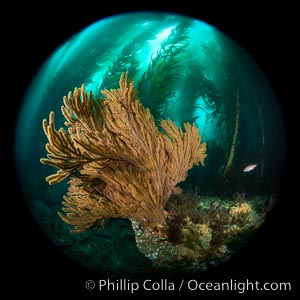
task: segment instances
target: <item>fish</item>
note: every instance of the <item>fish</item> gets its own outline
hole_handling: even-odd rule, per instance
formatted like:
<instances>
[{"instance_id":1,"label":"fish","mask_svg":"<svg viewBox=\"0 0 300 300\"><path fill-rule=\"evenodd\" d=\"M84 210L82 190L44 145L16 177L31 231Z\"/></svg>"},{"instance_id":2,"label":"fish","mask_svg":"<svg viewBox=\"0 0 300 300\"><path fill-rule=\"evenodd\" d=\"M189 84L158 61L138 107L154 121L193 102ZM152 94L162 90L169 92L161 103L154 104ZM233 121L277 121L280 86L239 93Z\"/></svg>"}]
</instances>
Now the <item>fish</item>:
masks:
<instances>
[{"instance_id":1,"label":"fish","mask_svg":"<svg viewBox=\"0 0 300 300\"><path fill-rule=\"evenodd\" d=\"M252 163L254 164L250 164L246 166L243 170L243 172L249 172L253 170L257 167L257 163Z\"/></svg>"}]
</instances>

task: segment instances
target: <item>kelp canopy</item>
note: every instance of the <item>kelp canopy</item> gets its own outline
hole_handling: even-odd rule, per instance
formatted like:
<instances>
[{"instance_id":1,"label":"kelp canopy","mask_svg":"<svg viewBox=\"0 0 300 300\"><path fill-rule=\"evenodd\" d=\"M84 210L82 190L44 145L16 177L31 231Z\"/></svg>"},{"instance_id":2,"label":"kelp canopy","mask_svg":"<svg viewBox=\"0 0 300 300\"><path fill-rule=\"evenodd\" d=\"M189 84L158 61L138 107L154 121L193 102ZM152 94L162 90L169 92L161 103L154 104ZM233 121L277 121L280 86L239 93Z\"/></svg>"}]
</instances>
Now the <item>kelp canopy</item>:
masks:
<instances>
[{"instance_id":1,"label":"kelp canopy","mask_svg":"<svg viewBox=\"0 0 300 300\"><path fill-rule=\"evenodd\" d=\"M188 170L200 163L204 166L204 160L206 156L206 144L202 143L198 128L190 123L184 123L184 131L169 119L160 121L160 128L157 127L149 109L143 107L134 88L134 82L128 79L128 73L122 73L118 89L108 90L101 90L105 98L94 99L92 92L86 93L82 84L81 89L75 88L74 93L70 93L64 99L64 106L60 109L66 120L65 124L69 130L62 129L55 130L54 113L50 112L49 121L43 120L43 127L48 140L46 147L49 157L41 159L41 163L50 165L59 169L56 174L51 175L46 178L49 184L54 184L70 177L68 194L64 196L63 209L64 213L59 213L60 217L67 223L74 226L72 232L79 233L92 226L101 225L106 218L127 218L152 228L165 221L166 216L164 208L172 193L181 191L176 185L185 180Z\"/></svg>"}]
</instances>

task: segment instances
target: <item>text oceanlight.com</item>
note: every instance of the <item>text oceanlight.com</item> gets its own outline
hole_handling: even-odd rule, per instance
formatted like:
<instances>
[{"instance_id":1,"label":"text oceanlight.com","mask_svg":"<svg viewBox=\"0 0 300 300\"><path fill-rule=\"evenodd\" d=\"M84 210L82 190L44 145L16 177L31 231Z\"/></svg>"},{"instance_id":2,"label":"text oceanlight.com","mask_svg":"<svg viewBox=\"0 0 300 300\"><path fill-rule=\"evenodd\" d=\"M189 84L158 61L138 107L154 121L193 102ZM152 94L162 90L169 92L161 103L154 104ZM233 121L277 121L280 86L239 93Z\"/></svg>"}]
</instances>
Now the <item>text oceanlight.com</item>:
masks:
<instances>
[{"instance_id":1,"label":"text oceanlight.com","mask_svg":"<svg viewBox=\"0 0 300 300\"><path fill-rule=\"evenodd\" d=\"M114 280L108 279L101 279L97 281L87 280L85 284L86 289L91 290L97 289L100 291L128 291L132 293L140 290L147 291L179 291L183 290L196 291L235 291L238 293L243 293L249 291L291 291L292 287L290 282L265 282L253 281L246 279L242 281L241 280L231 279L227 281L217 282L203 282L192 279L187 280L183 279L179 282L173 282L166 279L156 280L147 279L142 282L135 282L128 279L118 279Z\"/></svg>"}]
</instances>

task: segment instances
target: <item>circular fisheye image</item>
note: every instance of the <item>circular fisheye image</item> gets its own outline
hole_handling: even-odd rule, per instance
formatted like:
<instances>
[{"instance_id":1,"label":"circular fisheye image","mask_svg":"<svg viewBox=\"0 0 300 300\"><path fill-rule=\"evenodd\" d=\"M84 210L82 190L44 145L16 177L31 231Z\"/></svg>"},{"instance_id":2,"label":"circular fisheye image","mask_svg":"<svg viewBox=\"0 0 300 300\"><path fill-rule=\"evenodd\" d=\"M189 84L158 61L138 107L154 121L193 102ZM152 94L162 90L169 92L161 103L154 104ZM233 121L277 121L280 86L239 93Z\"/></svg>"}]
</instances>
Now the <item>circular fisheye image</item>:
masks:
<instances>
[{"instance_id":1,"label":"circular fisheye image","mask_svg":"<svg viewBox=\"0 0 300 300\"><path fill-rule=\"evenodd\" d=\"M218 265L238 253L267 218L277 197L284 165L285 139L282 118L277 99L262 71L245 50L218 29L200 20L178 14L158 12L136 12L117 15L100 20L71 37L54 52L41 67L28 89L20 110L15 135L15 157L20 185L32 216L52 242L64 253L78 263L93 271L112 273L146 273L160 271L200 272Z\"/></svg>"}]
</instances>

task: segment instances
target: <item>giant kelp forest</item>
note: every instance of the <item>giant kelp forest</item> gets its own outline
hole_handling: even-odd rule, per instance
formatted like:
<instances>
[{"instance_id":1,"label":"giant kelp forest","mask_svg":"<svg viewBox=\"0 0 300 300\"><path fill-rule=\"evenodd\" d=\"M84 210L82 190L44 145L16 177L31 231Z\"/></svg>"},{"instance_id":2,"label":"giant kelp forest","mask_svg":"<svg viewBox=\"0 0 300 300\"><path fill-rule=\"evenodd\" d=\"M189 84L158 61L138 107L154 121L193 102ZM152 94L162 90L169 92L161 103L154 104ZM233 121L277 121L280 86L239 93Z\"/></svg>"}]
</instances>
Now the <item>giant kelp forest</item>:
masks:
<instances>
[{"instance_id":1,"label":"giant kelp forest","mask_svg":"<svg viewBox=\"0 0 300 300\"><path fill-rule=\"evenodd\" d=\"M154 266L170 268L175 263L171 260L183 256L192 259L180 264L182 269L203 269L227 258L236 251L263 221L274 200L280 180L279 174L283 166L284 142L282 138L280 113L272 89L258 67L246 52L217 29L188 18L158 14L143 15L132 18L120 17L118 26L112 26L114 21L103 22L100 35L96 25L83 31L81 36L74 36L55 52L36 88L37 92L30 95L41 105L35 115L25 138L31 142L21 142L23 151L30 151L29 159L18 162L24 175L29 167L41 176L23 176L24 190L29 196L29 205L37 221L55 244L81 264L101 272L125 272L132 273L152 271ZM92 227L77 235L69 234L70 226L61 221L57 214L61 209L61 202L68 186L66 182L49 187L43 179L53 173L53 167L39 165L39 159L46 156L44 146L47 142L41 130L31 130L32 124L40 129L42 121L51 111L49 128L44 125L47 137L55 136L54 115L56 128L67 125L60 111L63 96L84 84L84 90L93 94L93 99L97 99L112 89L118 89L121 75L124 71L133 80L137 96L143 107L148 108L161 135L167 134L164 128L160 126L162 120L169 120L182 129L186 122L199 129L201 142L206 144L205 166L195 166L188 170L186 179L179 184L182 194L173 194L164 208L169 215L158 237L136 223L114 218L130 218L130 214L107 214L104 229L94 228L98 213L84 229ZM71 170L68 160L59 182L71 174L76 175L82 166ZM81 228L81 219L72 220L66 216L64 220ZM244 171L248 165L256 165L249 173ZM160 248L161 238L166 236L168 240L163 242L165 248ZM42 142L32 150L32 140ZM72 194L67 209L73 210ZM168 253L173 253L172 259L165 261ZM59 161L61 153L56 153ZM69 138L66 132L65 141Z\"/></svg>"},{"instance_id":2,"label":"giant kelp forest","mask_svg":"<svg viewBox=\"0 0 300 300\"><path fill-rule=\"evenodd\" d=\"M56 93L60 96L66 94L66 87L80 86L83 82L87 88L92 87L95 94L100 95L102 90L108 88L117 88L121 73L127 71L130 78L134 78L136 87L143 105L149 108L156 121L169 118L181 125L185 122L195 123L200 129L203 140L207 142L209 154L205 170L201 172L197 186L203 193L216 194L231 194L235 192L245 192L253 194L274 192L274 172L273 168L276 161L276 168L282 168L280 160L275 158L283 149L283 142L272 139L272 123L276 122L277 115L270 112L270 104L274 97L267 83L255 64L243 50L217 30L212 31L214 38L197 44L193 31L195 24L192 20L183 19L178 22L165 20L170 26L158 21L153 21L139 29L137 24L133 23L117 29L112 28L112 33L101 38L96 48L89 49L87 55L63 70L57 70L54 80ZM257 163L257 168L251 173L243 173L243 168L250 163ZM154 51L149 51L151 44L161 33L165 33ZM187 180L185 184L193 186L193 182ZM130 37L132 31L137 32L134 36ZM277 153L273 151L275 146Z\"/></svg>"}]
</instances>

